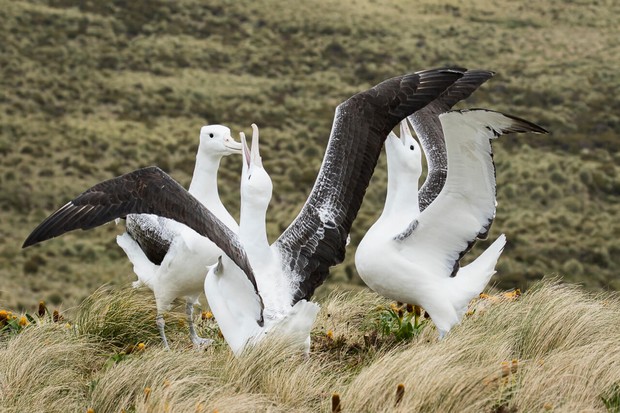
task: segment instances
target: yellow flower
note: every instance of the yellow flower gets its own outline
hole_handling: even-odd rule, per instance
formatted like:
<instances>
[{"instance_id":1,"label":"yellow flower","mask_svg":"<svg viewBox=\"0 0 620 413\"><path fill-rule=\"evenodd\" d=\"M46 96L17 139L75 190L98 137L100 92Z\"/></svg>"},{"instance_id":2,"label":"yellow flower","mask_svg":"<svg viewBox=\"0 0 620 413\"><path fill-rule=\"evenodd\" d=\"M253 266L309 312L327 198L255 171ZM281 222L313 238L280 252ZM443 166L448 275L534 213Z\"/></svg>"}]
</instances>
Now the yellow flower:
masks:
<instances>
[{"instance_id":1,"label":"yellow flower","mask_svg":"<svg viewBox=\"0 0 620 413\"><path fill-rule=\"evenodd\" d=\"M520 289L515 289L514 291L506 292L503 294L504 298L511 300L517 299L517 298L521 296L521 292Z\"/></svg>"},{"instance_id":2,"label":"yellow flower","mask_svg":"<svg viewBox=\"0 0 620 413\"><path fill-rule=\"evenodd\" d=\"M488 294L484 293L480 293L479 298L482 299L488 299L490 296Z\"/></svg>"},{"instance_id":3,"label":"yellow flower","mask_svg":"<svg viewBox=\"0 0 620 413\"><path fill-rule=\"evenodd\" d=\"M213 318L213 315L211 311L203 311L201 315L202 320L209 320Z\"/></svg>"},{"instance_id":4,"label":"yellow flower","mask_svg":"<svg viewBox=\"0 0 620 413\"><path fill-rule=\"evenodd\" d=\"M332 330L328 330L326 334L327 338L331 340L333 340L333 332Z\"/></svg>"},{"instance_id":5,"label":"yellow flower","mask_svg":"<svg viewBox=\"0 0 620 413\"><path fill-rule=\"evenodd\" d=\"M92 408L88 408L87 411L87 413L95 413L95 410Z\"/></svg>"},{"instance_id":6,"label":"yellow flower","mask_svg":"<svg viewBox=\"0 0 620 413\"><path fill-rule=\"evenodd\" d=\"M399 308L399 306L395 303L391 303L390 305L390 309L395 312L398 312Z\"/></svg>"},{"instance_id":7,"label":"yellow flower","mask_svg":"<svg viewBox=\"0 0 620 413\"><path fill-rule=\"evenodd\" d=\"M140 351L144 350L145 346L146 345L142 342L141 342L136 346L136 350L139 351Z\"/></svg>"},{"instance_id":8,"label":"yellow flower","mask_svg":"<svg viewBox=\"0 0 620 413\"><path fill-rule=\"evenodd\" d=\"M21 316L19 319L19 323L18 321L19 326L24 327L28 325L29 323L29 322L26 316Z\"/></svg>"},{"instance_id":9,"label":"yellow flower","mask_svg":"<svg viewBox=\"0 0 620 413\"><path fill-rule=\"evenodd\" d=\"M5 310L0 310L0 320L4 320L8 319L9 312L8 312Z\"/></svg>"}]
</instances>

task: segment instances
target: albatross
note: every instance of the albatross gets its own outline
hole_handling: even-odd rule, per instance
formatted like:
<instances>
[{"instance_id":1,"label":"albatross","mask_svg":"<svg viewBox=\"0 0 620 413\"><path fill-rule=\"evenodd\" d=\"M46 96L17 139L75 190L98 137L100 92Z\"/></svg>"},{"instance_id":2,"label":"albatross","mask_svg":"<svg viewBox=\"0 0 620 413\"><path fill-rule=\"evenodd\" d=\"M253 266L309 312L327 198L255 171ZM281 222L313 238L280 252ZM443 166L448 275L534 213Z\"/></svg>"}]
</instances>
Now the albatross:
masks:
<instances>
[{"instance_id":1,"label":"albatross","mask_svg":"<svg viewBox=\"0 0 620 413\"><path fill-rule=\"evenodd\" d=\"M165 333L164 313L170 310L173 301L178 298L184 298L190 337L193 344L199 346L209 344L210 340L199 337L196 333L193 322L193 310L203 289L206 266L215 264L222 251L209 239L198 234L190 228L173 220L150 214L129 214L126 218L126 232L117 237L117 244L124 250L139 280L133 283L134 287L146 286L154 292L157 311L156 322L164 347L170 348ZM206 125L201 128L195 166L189 189L190 193L216 216L225 225L234 232L238 232L238 224L225 207L219 197L217 181L217 174L221 160L225 156L241 153L241 144L233 139L229 128L222 125Z\"/></svg>"},{"instance_id":2,"label":"albatross","mask_svg":"<svg viewBox=\"0 0 620 413\"><path fill-rule=\"evenodd\" d=\"M384 142L390 131L402 120L435 99L464 74L465 68L440 68L411 73L389 79L351 97L337 107L325 155L313 189L297 217L279 237L271 247L280 266L279 270L286 275L291 293L290 306L310 298L315 290L328 276L330 267L343 261L349 232L358 212ZM131 213L149 213L176 220L209 238L243 271L252 288L259 310L254 315L254 322L260 327L264 327L264 304L250 260L238 236L225 225L171 177L156 167L140 169L93 186L52 214L37 227L24 242L25 247L60 235L75 229L89 229Z\"/></svg>"},{"instance_id":3,"label":"albatross","mask_svg":"<svg viewBox=\"0 0 620 413\"><path fill-rule=\"evenodd\" d=\"M258 326L254 321L260 313L261 307L258 298L254 293L252 286L239 268L227 256L223 256L208 272L204 285L205 295L222 334L234 353L238 356L248 344L255 344L273 331L283 336L290 343L300 348L307 354L310 348L310 331L320 308L318 304L302 299L295 302L293 298L295 291L295 281L289 278L291 273L283 271L280 259L280 251L275 244L270 245L267 237L266 224L266 214L272 195L273 185L270 177L263 166L259 151L259 136L257 126L252 124L253 131L251 152L248 148L244 133L240 134L243 150L243 163L240 188L241 200L239 239L245 250L256 277L256 281L264 303L264 326Z\"/></svg>"},{"instance_id":4,"label":"albatross","mask_svg":"<svg viewBox=\"0 0 620 413\"><path fill-rule=\"evenodd\" d=\"M475 240L486 234L495 215L495 172L490 141L504 134L524 132L548 133L543 128L520 118L485 109L448 111L438 116L445 140L447 156L447 174L445 184L435 199L420 213L417 183L421 173L421 149L411 134L405 120L401 124L400 139L393 133L387 137L386 152L388 164L388 190L383 212L361 241L356 252L355 261L360 278L374 291L389 298L423 307L430 316L438 330L440 338L445 336L453 326L459 323L470 301L482 291L495 271L495 266L506 242L505 234L501 235L478 257L468 265L460 267L459 261Z\"/></svg>"}]
</instances>

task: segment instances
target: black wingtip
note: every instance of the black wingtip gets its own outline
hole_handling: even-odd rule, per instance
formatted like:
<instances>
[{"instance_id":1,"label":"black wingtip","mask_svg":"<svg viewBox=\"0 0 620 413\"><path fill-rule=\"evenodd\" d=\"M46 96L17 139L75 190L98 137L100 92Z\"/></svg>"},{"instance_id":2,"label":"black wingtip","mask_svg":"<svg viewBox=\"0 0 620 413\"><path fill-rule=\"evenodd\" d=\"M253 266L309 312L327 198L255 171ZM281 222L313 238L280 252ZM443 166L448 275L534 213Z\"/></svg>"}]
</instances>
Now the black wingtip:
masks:
<instances>
[{"instance_id":1,"label":"black wingtip","mask_svg":"<svg viewBox=\"0 0 620 413\"><path fill-rule=\"evenodd\" d=\"M518 117L507 114L503 115L511 119L515 122L514 126L504 133L519 132L530 132L544 134L549 134L549 131L542 127L534 123Z\"/></svg>"},{"instance_id":2,"label":"black wingtip","mask_svg":"<svg viewBox=\"0 0 620 413\"><path fill-rule=\"evenodd\" d=\"M449 112L459 112L464 114L468 112L483 112L500 115L511 120L510 125L501 129L496 131L496 134L524 133L528 133L528 132L544 134L549 134L550 132L544 128L534 123L519 117L501 112L483 108L469 108L471 109L454 110Z\"/></svg>"}]
</instances>

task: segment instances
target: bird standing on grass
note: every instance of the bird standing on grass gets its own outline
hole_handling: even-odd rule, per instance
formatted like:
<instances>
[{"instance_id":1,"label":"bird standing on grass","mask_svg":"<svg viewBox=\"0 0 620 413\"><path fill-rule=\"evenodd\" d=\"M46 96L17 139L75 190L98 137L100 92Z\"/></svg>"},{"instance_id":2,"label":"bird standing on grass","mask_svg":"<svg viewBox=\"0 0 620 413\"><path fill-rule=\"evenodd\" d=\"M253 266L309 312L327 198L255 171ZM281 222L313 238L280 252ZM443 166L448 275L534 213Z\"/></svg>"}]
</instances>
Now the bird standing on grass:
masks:
<instances>
[{"instance_id":1,"label":"bird standing on grass","mask_svg":"<svg viewBox=\"0 0 620 413\"><path fill-rule=\"evenodd\" d=\"M434 100L463 75L464 68L442 68L422 71L389 79L348 99L337 107L330 137L321 168L310 195L298 216L270 248L280 266L279 270L288 282L287 293L291 296L288 304L292 309L300 301L309 299L315 290L328 276L330 267L343 261L349 232L358 212L384 142L390 131L402 120ZM213 241L244 273L256 297L255 302L259 309L252 318L259 327L265 326L265 305L258 287L257 278L240 239L189 193L159 168L151 167L138 170L94 186L50 216L30 236L24 245L31 245L77 228L88 229L131 213L150 213L182 222ZM120 193L115 192L120 181L124 190ZM114 192L114 197L109 196L110 191ZM267 316L272 309L267 307Z\"/></svg>"},{"instance_id":2,"label":"bird standing on grass","mask_svg":"<svg viewBox=\"0 0 620 413\"><path fill-rule=\"evenodd\" d=\"M215 263L222 252L211 240L200 235L190 228L173 220L150 214L128 214L126 218L126 232L117 237L117 242L132 263L138 281L133 283L134 287L146 286L153 291L156 300L157 314L156 323L165 348L170 348L165 333L164 312L169 311L173 301L177 298L184 298L186 302L186 310L191 341L198 346L207 344L211 341L197 336L193 321L193 308L202 292L206 273L206 267ZM232 231L238 232L238 224L223 205L219 197L217 182L217 174L221 160L225 156L241 153L241 144L233 140L229 128L221 125L208 125L201 128L195 167L189 191L194 197L212 212L225 225ZM97 192L99 204L107 203L111 205L118 200L119 193L127 189L127 182L121 179L103 191ZM92 204L87 205L77 211L69 203L59 211L59 219L71 221L75 213L85 217L103 213ZM30 236L23 246L32 244Z\"/></svg>"},{"instance_id":3,"label":"bird standing on grass","mask_svg":"<svg viewBox=\"0 0 620 413\"><path fill-rule=\"evenodd\" d=\"M430 316L442 337L455 325L459 323L467 308L468 302L481 292L495 272L495 266L507 240L502 233L477 259L460 269L459 261L476 239L485 236L495 215L495 172L490 141L506 133L523 132L547 133L543 128L522 119L489 110L477 109L450 112L439 115L447 150L447 175L445 184L435 199L421 213L418 203L418 181L421 171L421 150L405 122L401 122L401 137L391 134L386 143L388 162L388 191L383 212L361 241L356 252L356 266L362 280L372 289L385 297L423 307Z\"/></svg>"}]
</instances>

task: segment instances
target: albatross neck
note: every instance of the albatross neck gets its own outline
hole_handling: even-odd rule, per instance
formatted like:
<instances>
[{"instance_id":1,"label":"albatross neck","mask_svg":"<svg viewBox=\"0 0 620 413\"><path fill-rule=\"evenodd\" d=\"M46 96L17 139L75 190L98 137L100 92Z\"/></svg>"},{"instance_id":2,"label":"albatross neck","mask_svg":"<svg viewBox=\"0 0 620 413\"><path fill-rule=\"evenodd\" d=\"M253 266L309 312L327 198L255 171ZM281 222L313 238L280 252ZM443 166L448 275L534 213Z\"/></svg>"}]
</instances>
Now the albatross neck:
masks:
<instances>
[{"instance_id":1,"label":"albatross neck","mask_svg":"<svg viewBox=\"0 0 620 413\"><path fill-rule=\"evenodd\" d=\"M400 164L390 157L388 152L387 160L388 168L388 181L386 199L383 211L381 215L380 219L415 219L419 214L418 191L418 183L420 175L402 169Z\"/></svg>"},{"instance_id":2,"label":"albatross neck","mask_svg":"<svg viewBox=\"0 0 620 413\"><path fill-rule=\"evenodd\" d=\"M267 205L260 205L249 202L242 197L241 202L240 216L239 235L241 241L250 259L253 266L262 262L266 263L270 260L271 250L267 236L266 221L266 215Z\"/></svg>"},{"instance_id":3,"label":"albatross neck","mask_svg":"<svg viewBox=\"0 0 620 413\"><path fill-rule=\"evenodd\" d=\"M201 202L218 218L227 226L237 232L238 227L237 223L224 206L219 196L217 181L217 176L222 156L213 154L202 154L199 147L193 176L189 188L189 192Z\"/></svg>"}]
</instances>

